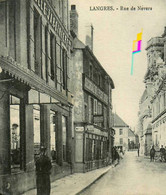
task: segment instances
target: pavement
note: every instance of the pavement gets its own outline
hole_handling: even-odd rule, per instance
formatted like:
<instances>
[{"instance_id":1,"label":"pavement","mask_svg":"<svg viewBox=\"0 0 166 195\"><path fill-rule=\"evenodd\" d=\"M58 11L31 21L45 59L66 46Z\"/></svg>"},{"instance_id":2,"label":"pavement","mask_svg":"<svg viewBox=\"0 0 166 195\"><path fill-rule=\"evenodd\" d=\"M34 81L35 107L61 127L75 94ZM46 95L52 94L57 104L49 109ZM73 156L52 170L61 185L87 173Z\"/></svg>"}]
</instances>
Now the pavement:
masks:
<instances>
[{"instance_id":1,"label":"pavement","mask_svg":"<svg viewBox=\"0 0 166 195\"><path fill-rule=\"evenodd\" d=\"M123 161L121 161L119 165L114 169L110 169L102 178L94 183L87 189L81 193L79 194L82 195L166 195L166 163L161 163L158 159L154 162L150 162L150 158L148 157L144 157L142 156L138 157L136 152L132 151L134 152L126 152Z\"/></svg>"},{"instance_id":2,"label":"pavement","mask_svg":"<svg viewBox=\"0 0 166 195\"><path fill-rule=\"evenodd\" d=\"M103 176L111 169L114 167L115 167L115 165L111 165L106 167L94 170L89 172L83 173L75 173L57 180L51 183L51 194L49 195L74 195L79 194L84 191ZM28 191L21 195L36 195L36 189L35 189Z\"/></svg>"}]
</instances>

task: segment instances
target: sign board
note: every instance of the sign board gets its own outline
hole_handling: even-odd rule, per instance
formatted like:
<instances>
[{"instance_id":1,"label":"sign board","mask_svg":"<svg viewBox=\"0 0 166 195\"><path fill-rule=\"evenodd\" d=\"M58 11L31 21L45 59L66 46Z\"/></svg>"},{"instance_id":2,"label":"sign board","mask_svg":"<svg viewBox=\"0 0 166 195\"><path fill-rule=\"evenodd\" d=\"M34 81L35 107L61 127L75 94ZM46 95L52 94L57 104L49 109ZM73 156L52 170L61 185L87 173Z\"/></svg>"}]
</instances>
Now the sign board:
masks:
<instances>
[{"instance_id":1,"label":"sign board","mask_svg":"<svg viewBox=\"0 0 166 195\"><path fill-rule=\"evenodd\" d=\"M83 132L84 131L84 127L77 127L76 126L75 131L79 132Z\"/></svg>"},{"instance_id":2,"label":"sign board","mask_svg":"<svg viewBox=\"0 0 166 195\"><path fill-rule=\"evenodd\" d=\"M71 47L71 41L67 32L64 28L60 21L55 13L49 5L48 1L46 0L36 0L33 2L35 2L37 6L38 6L43 13L47 19L48 21L56 32L66 45L70 45Z\"/></svg>"},{"instance_id":3,"label":"sign board","mask_svg":"<svg viewBox=\"0 0 166 195\"><path fill-rule=\"evenodd\" d=\"M94 117L94 123L100 123L104 122L104 118L103 115L97 115L95 116Z\"/></svg>"},{"instance_id":4,"label":"sign board","mask_svg":"<svg viewBox=\"0 0 166 195\"><path fill-rule=\"evenodd\" d=\"M86 77L85 76L84 89L86 90L94 95L103 102L107 104L108 104L108 95L106 94L97 86L89 79Z\"/></svg>"},{"instance_id":5,"label":"sign board","mask_svg":"<svg viewBox=\"0 0 166 195\"><path fill-rule=\"evenodd\" d=\"M87 125L87 131L92 132L94 132L94 126L92 125Z\"/></svg>"}]
</instances>

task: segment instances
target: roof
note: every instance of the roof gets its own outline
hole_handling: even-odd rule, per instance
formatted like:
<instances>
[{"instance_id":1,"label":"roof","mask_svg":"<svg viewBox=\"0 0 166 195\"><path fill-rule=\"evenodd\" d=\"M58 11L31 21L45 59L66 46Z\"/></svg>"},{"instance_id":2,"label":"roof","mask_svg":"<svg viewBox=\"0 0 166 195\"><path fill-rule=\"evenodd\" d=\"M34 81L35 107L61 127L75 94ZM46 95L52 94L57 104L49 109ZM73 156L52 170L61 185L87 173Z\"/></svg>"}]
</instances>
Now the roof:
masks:
<instances>
[{"instance_id":1,"label":"roof","mask_svg":"<svg viewBox=\"0 0 166 195\"><path fill-rule=\"evenodd\" d=\"M85 48L85 44L82 42L76 37L73 41L73 45L75 49L84 49Z\"/></svg>"},{"instance_id":2,"label":"roof","mask_svg":"<svg viewBox=\"0 0 166 195\"><path fill-rule=\"evenodd\" d=\"M75 38L73 41L73 45L74 49L78 49L85 50L89 53L96 62L104 72L107 76L110 81L112 89L116 88L115 87L114 83L112 79L109 74L108 74L104 68L100 63L92 51L89 47L89 46L86 45L76 37Z\"/></svg>"},{"instance_id":3,"label":"roof","mask_svg":"<svg viewBox=\"0 0 166 195\"><path fill-rule=\"evenodd\" d=\"M124 122L115 112L113 115L113 127L129 127L129 125Z\"/></svg>"},{"instance_id":4,"label":"roof","mask_svg":"<svg viewBox=\"0 0 166 195\"><path fill-rule=\"evenodd\" d=\"M135 133L130 129L129 128L128 135L130 137L135 137Z\"/></svg>"}]
</instances>

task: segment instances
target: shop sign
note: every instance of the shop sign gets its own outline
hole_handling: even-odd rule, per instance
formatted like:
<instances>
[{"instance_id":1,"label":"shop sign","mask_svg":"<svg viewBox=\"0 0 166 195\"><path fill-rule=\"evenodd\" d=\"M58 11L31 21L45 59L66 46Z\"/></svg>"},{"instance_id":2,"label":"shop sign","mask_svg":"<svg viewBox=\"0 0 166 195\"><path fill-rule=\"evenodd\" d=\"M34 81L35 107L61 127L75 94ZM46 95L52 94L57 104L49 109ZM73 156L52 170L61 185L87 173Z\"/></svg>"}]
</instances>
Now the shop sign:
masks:
<instances>
[{"instance_id":1,"label":"shop sign","mask_svg":"<svg viewBox=\"0 0 166 195\"><path fill-rule=\"evenodd\" d=\"M90 132L94 132L94 126L92 125L87 125L87 131Z\"/></svg>"},{"instance_id":2,"label":"shop sign","mask_svg":"<svg viewBox=\"0 0 166 195\"><path fill-rule=\"evenodd\" d=\"M84 131L84 127L77 127L76 126L75 131L79 132L83 132Z\"/></svg>"},{"instance_id":3,"label":"shop sign","mask_svg":"<svg viewBox=\"0 0 166 195\"><path fill-rule=\"evenodd\" d=\"M94 95L103 102L107 104L108 104L108 95L107 95L101 90L91 81L86 77L85 76L84 89L88 91Z\"/></svg>"},{"instance_id":4,"label":"shop sign","mask_svg":"<svg viewBox=\"0 0 166 195\"><path fill-rule=\"evenodd\" d=\"M94 117L94 123L101 123L105 120L104 119L103 115L97 115L95 116Z\"/></svg>"},{"instance_id":5,"label":"shop sign","mask_svg":"<svg viewBox=\"0 0 166 195\"><path fill-rule=\"evenodd\" d=\"M69 36L65 34L67 34L63 28L62 28L60 23L50 7L46 0L34 0L37 5L46 17L49 22L58 35L59 35L64 42L66 44L71 46L71 42L69 38L67 37Z\"/></svg>"}]
</instances>

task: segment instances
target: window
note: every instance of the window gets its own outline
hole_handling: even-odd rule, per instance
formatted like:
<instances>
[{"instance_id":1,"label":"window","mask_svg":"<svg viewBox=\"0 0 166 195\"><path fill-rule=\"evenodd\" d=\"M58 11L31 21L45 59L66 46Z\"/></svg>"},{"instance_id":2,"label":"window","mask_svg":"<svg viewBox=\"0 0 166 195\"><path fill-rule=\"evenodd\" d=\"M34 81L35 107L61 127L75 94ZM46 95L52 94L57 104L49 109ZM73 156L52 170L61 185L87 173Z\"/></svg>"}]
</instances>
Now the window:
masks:
<instances>
[{"instance_id":1,"label":"window","mask_svg":"<svg viewBox=\"0 0 166 195\"><path fill-rule=\"evenodd\" d=\"M56 148L56 132L55 119L56 115L54 111L50 110L50 142L51 156L52 160L56 160L56 153L57 155Z\"/></svg>"},{"instance_id":2,"label":"window","mask_svg":"<svg viewBox=\"0 0 166 195\"><path fill-rule=\"evenodd\" d=\"M61 59L60 55L61 57L60 52L61 54L60 45L57 43L56 42L57 46L56 44L57 54L57 89L60 91L62 91L62 84L61 86L62 81L62 77L61 70L62 72L61 65Z\"/></svg>"},{"instance_id":3,"label":"window","mask_svg":"<svg viewBox=\"0 0 166 195\"><path fill-rule=\"evenodd\" d=\"M103 153L104 155L103 150L103 141L101 141L101 157L103 160L104 156Z\"/></svg>"},{"instance_id":4,"label":"window","mask_svg":"<svg viewBox=\"0 0 166 195\"><path fill-rule=\"evenodd\" d=\"M66 132L67 128L67 124L66 117L64 116L62 116L62 134L63 148L63 161L66 161L66 146L67 134L67 130Z\"/></svg>"},{"instance_id":5,"label":"window","mask_svg":"<svg viewBox=\"0 0 166 195\"><path fill-rule=\"evenodd\" d=\"M93 103L94 105L93 99L90 95L88 98L89 115L89 123L92 123L93 121L93 108L94 110Z\"/></svg>"},{"instance_id":6,"label":"window","mask_svg":"<svg viewBox=\"0 0 166 195\"><path fill-rule=\"evenodd\" d=\"M42 48L41 50L42 46L42 26L40 14L38 13L36 9L34 9L34 50L35 66L35 73L40 76L42 76Z\"/></svg>"},{"instance_id":7,"label":"window","mask_svg":"<svg viewBox=\"0 0 166 195\"><path fill-rule=\"evenodd\" d=\"M107 127L107 110L105 106L104 107L104 125L103 123L105 130Z\"/></svg>"},{"instance_id":8,"label":"window","mask_svg":"<svg viewBox=\"0 0 166 195\"><path fill-rule=\"evenodd\" d=\"M56 86L56 40L54 35L51 31L50 38L50 52L51 60L50 58L51 68L51 81L52 79L55 83Z\"/></svg>"},{"instance_id":9,"label":"window","mask_svg":"<svg viewBox=\"0 0 166 195\"><path fill-rule=\"evenodd\" d=\"M97 112L97 108L98 108L97 104L97 100L95 98L94 101L94 113L96 116Z\"/></svg>"},{"instance_id":10,"label":"window","mask_svg":"<svg viewBox=\"0 0 166 195\"><path fill-rule=\"evenodd\" d=\"M33 111L33 116L34 132L34 152L35 158L37 158L40 152L41 137L40 128L40 106L36 104L35 106L34 104Z\"/></svg>"},{"instance_id":11,"label":"window","mask_svg":"<svg viewBox=\"0 0 166 195\"><path fill-rule=\"evenodd\" d=\"M124 144L123 143L123 138L120 138L120 145Z\"/></svg>"},{"instance_id":12,"label":"window","mask_svg":"<svg viewBox=\"0 0 166 195\"><path fill-rule=\"evenodd\" d=\"M98 84L100 88L101 86L101 74L99 72L98 77Z\"/></svg>"},{"instance_id":13,"label":"window","mask_svg":"<svg viewBox=\"0 0 166 195\"><path fill-rule=\"evenodd\" d=\"M48 83L48 44L47 46L48 42L48 28L46 25L45 30L45 74L46 80Z\"/></svg>"},{"instance_id":14,"label":"window","mask_svg":"<svg viewBox=\"0 0 166 195\"><path fill-rule=\"evenodd\" d=\"M97 112L98 110L98 115L102 115L102 105L99 101L98 103L98 108Z\"/></svg>"},{"instance_id":15,"label":"window","mask_svg":"<svg viewBox=\"0 0 166 195\"><path fill-rule=\"evenodd\" d=\"M90 64L89 71L89 78L92 79L93 79L93 69L92 64Z\"/></svg>"},{"instance_id":16,"label":"window","mask_svg":"<svg viewBox=\"0 0 166 195\"><path fill-rule=\"evenodd\" d=\"M87 105L84 105L84 120L87 121L88 121L88 116Z\"/></svg>"},{"instance_id":17,"label":"window","mask_svg":"<svg viewBox=\"0 0 166 195\"><path fill-rule=\"evenodd\" d=\"M123 133L123 129L119 129L119 135L122 135Z\"/></svg>"},{"instance_id":18,"label":"window","mask_svg":"<svg viewBox=\"0 0 166 195\"><path fill-rule=\"evenodd\" d=\"M67 53L64 48L63 50L62 48L62 72L63 80L62 78L63 85L63 89L66 90L67 88Z\"/></svg>"}]
</instances>

